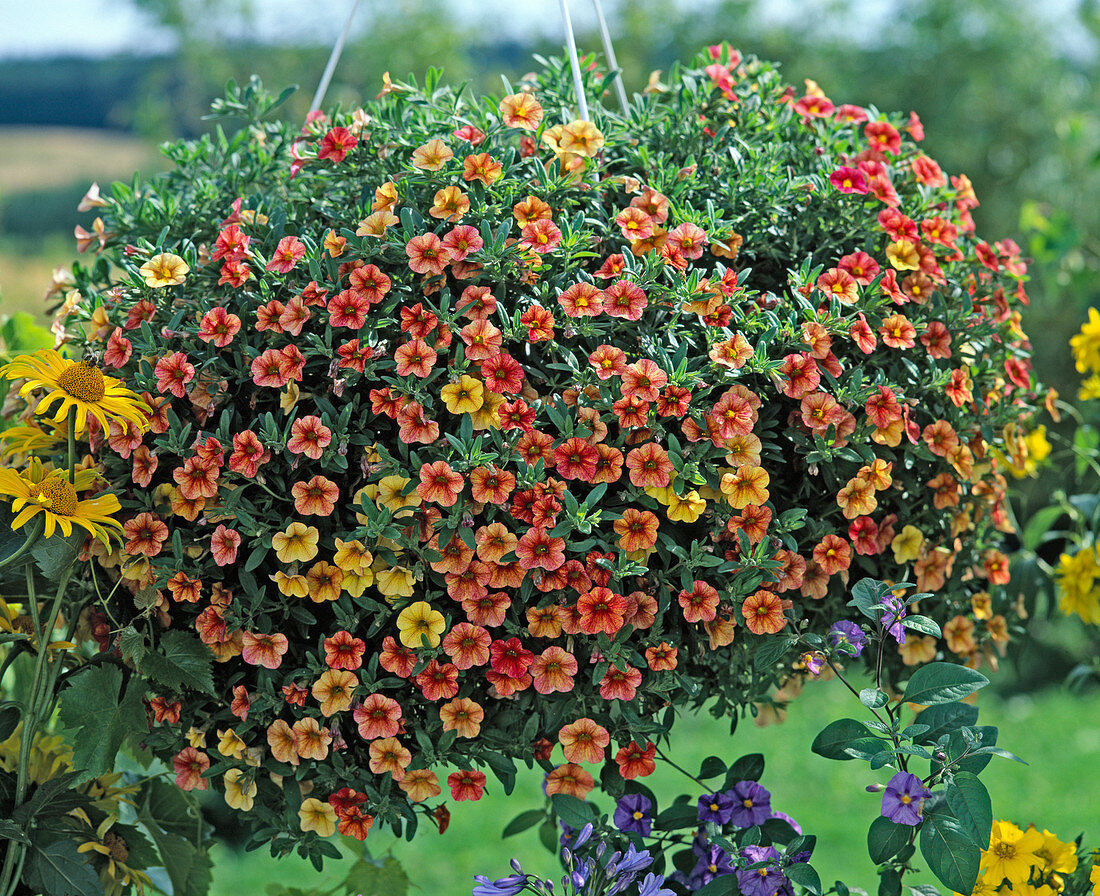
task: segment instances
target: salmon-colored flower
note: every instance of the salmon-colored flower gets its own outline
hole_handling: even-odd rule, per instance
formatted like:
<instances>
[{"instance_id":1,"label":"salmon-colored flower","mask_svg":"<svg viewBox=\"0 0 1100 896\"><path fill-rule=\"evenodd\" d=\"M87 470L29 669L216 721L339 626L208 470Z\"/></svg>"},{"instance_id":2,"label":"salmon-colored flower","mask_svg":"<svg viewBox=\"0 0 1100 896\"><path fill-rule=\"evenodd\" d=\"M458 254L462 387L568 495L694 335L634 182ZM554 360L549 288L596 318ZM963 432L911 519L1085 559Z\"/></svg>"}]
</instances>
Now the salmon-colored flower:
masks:
<instances>
[{"instance_id":1,"label":"salmon-colored flower","mask_svg":"<svg viewBox=\"0 0 1100 896\"><path fill-rule=\"evenodd\" d=\"M278 719L267 728L267 740L273 759L296 766L300 763L297 745L297 735L288 723L282 719Z\"/></svg>"},{"instance_id":2,"label":"salmon-colored flower","mask_svg":"<svg viewBox=\"0 0 1100 896\"><path fill-rule=\"evenodd\" d=\"M358 678L350 671L328 668L321 675L312 687L311 692L313 696L320 704L322 714L327 718L338 712L343 712L351 707L355 689L359 683Z\"/></svg>"},{"instance_id":3,"label":"salmon-colored flower","mask_svg":"<svg viewBox=\"0 0 1100 896\"><path fill-rule=\"evenodd\" d=\"M606 700L621 700L628 701L633 700L637 693L637 687L641 682L642 676L640 671L628 665L621 671L616 665L611 665L599 683L599 689L601 697Z\"/></svg>"},{"instance_id":4,"label":"salmon-colored flower","mask_svg":"<svg viewBox=\"0 0 1100 896\"><path fill-rule=\"evenodd\" d=\"M486 781L486 777L482 772L474 770L464 770L449 774L447 781L454 801L475 801L480 799L484 791Z\"/></svg>"},{"instance_id":5,"label":"salmon-colored flower","mask_svg":"<svg viewBox=\"0 0 1100 896\"><path fill-rule=\"evenodd\" d=\"M240 534L236 530L226 528L223 523L219 525L211 536L211 555L217 565L222 566L230 565L236 562L238 550L242 540Z\"/></svg>"},{"instance_id":6,"label":"salmon-colored flower","mask_svg":"<svg viewBox=\"0 0 1100 896\"><path fill-rule=\"evenodd\" d=\"M463 697L454 699L442 705L439 711L444 731L455 730L458 737L475 738L480 732L480 727L485 715L483 708L472 699Z\"/></svg>"},{"instance_id":7,"label":"salmon-colored flower","mask_svg":"<svg viewBox=\"0 0 1100 896\"><path fill-rule=\"evenodd\" d=\"M713 620L716 616L719 597L717 590L711 585L703 581L697 580L692 583L692 591L681 590L678 597L678 602L682 609L685 621L690 623Z\"/></svg>"},{"instance_id":8,"label":"salmon-colored flower","mask_svg":"<svg viewBox=\"0 0 1100 896\"><path fill-rule=\"evenodd\" d=\"M559 646L554 645L547 648L538 656L534 658L529 668L535 690L544 695L555 692L569 693L574 687L573 676L577 673L578 665L574 656Z\"/></svg>"},{"instance_id":9,"label":"salmon-colored flower","mask_svg":"<svg viewBox=\"0 0 1100 896\"><path fill-rule=\"evenodd\" d=\"M441 276L450 259L448 252L437 235L433 233L428 233L411 238L405 248L409 267L413 272L433 276Z\"/></svg>"},{"instance_id":10,"label":"salmon-colored flower","mask_svg":"<svg viewBox=\"0 0 1100 896\"><path fill-rule=\"evenodd\" d=\"M419 474L420 481L415 490L423 501L436 503L444 507L450 507L455 504L464 484L462 475L454 472L446 461L440 460L430 464L426 463L422 464Z\"/></svg>"},{"instance_id":11,"label":"salmon-colored flower","mask_svg":"<svg viewBox=\"0 0 1100 896\"><path fill-rule=\"evenodd\" d=\"M483 665L489 661L491 637L486 628L467 622L462 622L455 625L442 640L443 649L451 659L457 669L463 670Z\"/></svg>"},{"instance_id":12,"label":"salmon-colored flower","mask_svg":"<svg viewBox=\"0 0 1100 896\"><path fill-rule=\"evenodd\" d=\"M321 419L314 415L308 415L294 421L291 427L291 436L287 443L287 450L293 454L303 454L313 460L319 460L325 448L332 442L332 431L322 423Z\"/></svg>"},{"instance_id":13,"label":"salmon-colored flower","mask_svg":"<svg viewBox=\"0 0 1100 896\"><path fill-rule=\"evenodd\" d=\"M406 794L411 802L416 803L440 795L441 789L436 774L428 769L409 769L398 785Z\"/></svg>"},{"instance_id":14,"label":"salmon-colored flower","mask_svg":"<svg viewBox=\"0 0 1100 896\"><path fill-rule=\"evenodd\" d=\"M173 758L173 767L176 785L185 791L209 789L209 779L203 777L203 773L209 769L211 764L209 756L192 746L187 746Z\"/></svg>"},{"instance_id":15,"label":"salmon-colored flower","mask_svg":"<svg viewBox=\"0 0 1100 896\"><path fill-rule=\"evenodd\" d=\"M267 669L276 669L281 665L283 657L287 652L289 645L288 637L280 633L266 634L257 634L246 631L242 635L242 646L241 659L248 664L261 666Z\"/></svg>"},{"instance_id":16,"label":"salmon-colored flower","mask_svg":"<svg viewBox=\"0 0 1100 896\"><path fill-rule=\"evenodd\" d=\"M619 536L620 549L627 553L649 549L656 544L659 521L656 515L647 510L639 510L635 508L627 508L620 519L614 522L613 529Z\"/></svg>"},{"instance_id":17,"label":"salmon-colored flower","mask_svg":"<svg viewBox=\"0 0 1100 896\"><path fill-rule=\"evenodd\" d=\"M501 100L499 108L503 125L507 127L532 131L536 129L543 116L543 108L537 99L530 93L519 93L506 96Z\"/></svg>"},{"instance_id":18,"label":"salmon-colored flower","mask_svg":"<svg viewBox=\"0 0 1100 896\"><path fill-rule=\"evenodd\" d=\"M441 140L436 138L418 147L412 154L411 162L413 166L423 170L435 171L439 170L454 157L453 151Z\"/></svg>"},{"instance_id":19,"label":"salmon-colored flower","mask_svg":"<svg viewBox=\"0 0 1100 896\"><path fill-rule=\"evenodd\" d=\"M787 620L784 614L781 599L771 591L759 590L745 599L742 605L742 612L745 618L746 625L753 634L773 634L783 629L787 624Z\"/></svg>"},{"instance_id":20,"label":"salmon-colored flower","mask_svg":"<svg viewBox=\"0 0 1100 896\"><path fill-rule=\"evenodd\" d=\"M651 671L672 671L678 664L677 654L678 650L663 640L656 646L647 648L645 652L647 664Z\"/></svg>"},{"instance_id":21,"label":"salmon-colored flower","mask_svg":"<svg viewBox=\"0 0 1100 896\"><path fill-rule=\"evenodd\" d=\"M822 541L813 549L813 559L819 565L826 575L830 576L849 568L851 557L850 545L842 538L831 533L823 537Z\"/></svg>"},{"instance_id":22,"label":"salmon-colored flower","mask_svg":"<svg viewBox=\"0 0 1100 896\"><path fill-rule=\"evenodd\" d=\"M402 710L397 701L382 694L371 694L366 697L358 708L353 710L353 718L357 726L360 736L367 740L393 737L399 732L401 725Z\"/></svg>"},{"instance_id":23,"label":"salmon-colored flower","mask_svg":"<svg viewBox=\"0 0 1100 896\"><path fill-rule=\"evenodd\" d=\"M371 771L377 774L389 773L395 782L399 782L405 778L405 770L412 760L411 752L406 748L394 737L379 738L372 741L369 747L369 767Z\"/></svg>"},{"instance_id":24,"label":"salmon-colored flower","mask_svg":"<svg viewBox=\"0 0 1100 896\"><path fill-rule=\"evenodd\" d=\"M563 751L567 760L574 763L587 762L602 762L605 755L605 749L611 741L608 731L590 718L584 717L562 727L559 731L558 738L563 747Z\"/></svg>"},{"instance_id":25,"label":"salmon-colored flower","mask_svg":"<svg viewBox=\"0 0 1100 896\"><path fill-rule=\"evenodd\" d=\"M298 754L302 759L309 759L324 760L328 755L330 745L332 741L332 732L327 728L321 727L317 719L310 717L295 721L292 727L297 741Z\"/></svg>"},{"instance_id":26,"label":"salmon-colored flower","mask_svg":"<svg viewBox=\"0 0 1100 896\"><path fill-rule=\"evenodd\" d=\"M622 778L629 780L647 776L653 773L656 768L655 760L656 748L654 744L647 741L644 747L632 741L617 752L614 758Z\"/></svg>"},{"instance_id":27,"label":"salmon-colored flower","mask_svg":"<svg viewBox=\"0 0 1100 896\"><path fill-rule=\"evenodd\" d=\"M321 475L317 475L304 482L297 482L292 486L291 491L296 511L303 515L329 516L334 511L339 494L338 486L332 481Z\"/></svg>"},{"instance_id":28,"label":"salmon-colored flower","mask_svg":"<svg viewBox=\"0 0 1100 896\"><path fill-rule=\"evenodd\" d=\"M625 463L629 471L630 483L640 488L665 488L669 486L674 468L664 448L653 441L631 450L627 455Z\"/></svg>"},{"instance_id":29,"label":"salmon-colored flower","mask_svg":"<svg viewBox=\"0 0 1100 896\"><path fill-rule=\"evenodd\" d=\"M534 527L525 532L518 540L515 551L521 567L525 569L541 568L550 571L558 569L565 561L564 551L565 545L564 539L556 536L550 536L546 529Z\"/></svg>"},{"instance_id":30,"label":"salmon-colored flower","mask_svg":"<svg viewBox=\"0 0 1100 896\"><path fill-rule=\"evenodd\" d=\"M560 793L583 799L595 788L595 782L591 775L580 766L570 762L557 767L548 773L546 777L545 793L549 796Z\"/></svg>"},{"instance_id":31,"label":"salmon-colored flower","mask_svg":"<svg viewBox=\"0 0 1100 896\"><path fill-rule=\"evenodd\" d=\"M433 658L422 672L416 676L414 680L427 700L433 701L453 698L458 693L458 669L451 663L441 663Z\"/></svg>"},{"instance_id":32,"label":"salmon-colored flower","mask_svg":"<svg viewBox=\"0 0 1100 896\"><path fill-rule=\"evenodd\" d=\"M265 270L281 273L289 273L306 254L306 246L295 236L284 236L280 240Z\"/></svg>"}]
</instances>

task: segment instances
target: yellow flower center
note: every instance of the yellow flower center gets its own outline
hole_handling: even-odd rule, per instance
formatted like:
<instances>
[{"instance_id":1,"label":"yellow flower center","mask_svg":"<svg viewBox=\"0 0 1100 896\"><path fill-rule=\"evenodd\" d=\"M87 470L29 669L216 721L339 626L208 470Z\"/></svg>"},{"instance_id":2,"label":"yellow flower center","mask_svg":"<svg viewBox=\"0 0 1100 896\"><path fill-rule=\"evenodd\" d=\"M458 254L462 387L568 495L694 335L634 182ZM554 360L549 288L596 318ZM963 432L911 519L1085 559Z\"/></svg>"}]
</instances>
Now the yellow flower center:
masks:
<instances>
[{"instance_id":1,"label":"yellow flower center","mask_svg":"<svg viewBox=\"0 0 1100 896\"><path fill-rule=\"evenodd\" d=\"M95 366L88 362L83 361L69 365L58 377L57 383L59 387L72 397L88 402L99 402L105 394L105 381L103 375Z\"/></svg>"},{"instance_id":2,"label":"yellow flower center","mask_svg":"<svg viewBox=\"0 0 1100 896\"><path fill-rule=\"evenodd\" d=\"M75 489L70 483L60 476L52 476L39 483L29 485L29 489L32 499L59 516L72 517L77 508L78 498Z\"/></svg>"}]
</instances>

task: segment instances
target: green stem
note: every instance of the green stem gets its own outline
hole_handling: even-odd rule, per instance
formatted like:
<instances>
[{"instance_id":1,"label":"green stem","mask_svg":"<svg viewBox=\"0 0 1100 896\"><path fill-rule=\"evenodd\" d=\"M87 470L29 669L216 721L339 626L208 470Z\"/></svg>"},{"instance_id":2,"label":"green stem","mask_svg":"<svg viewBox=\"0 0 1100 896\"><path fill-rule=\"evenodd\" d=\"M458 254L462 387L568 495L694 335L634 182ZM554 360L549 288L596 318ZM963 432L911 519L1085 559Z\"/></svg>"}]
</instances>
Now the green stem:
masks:
<instances>
[{"instance_id":1,"label":"green stem","mask_svg":"<svg viewBox=\"0 0 1100 896\"><path fill-rule=\"evenodd\" d=\"M76 447L76 424L77 408L74 406L69 409L67 439L68 449L68 460L69 480L71 484L75 485Z\"/></svg>"},{"instance_id":2,"label":"green stem","mask_svg":"<svg viewBox=\"0 0 1100 896\"><path fill-rule=\"evenodd\" d=\"M36 516L29 526L27 526L27 534L24 543L12 554L0 561L0 570L14 563L34 547L42 533L44 526L44 519L40 519Z\"/></svg>"}]
</instances>

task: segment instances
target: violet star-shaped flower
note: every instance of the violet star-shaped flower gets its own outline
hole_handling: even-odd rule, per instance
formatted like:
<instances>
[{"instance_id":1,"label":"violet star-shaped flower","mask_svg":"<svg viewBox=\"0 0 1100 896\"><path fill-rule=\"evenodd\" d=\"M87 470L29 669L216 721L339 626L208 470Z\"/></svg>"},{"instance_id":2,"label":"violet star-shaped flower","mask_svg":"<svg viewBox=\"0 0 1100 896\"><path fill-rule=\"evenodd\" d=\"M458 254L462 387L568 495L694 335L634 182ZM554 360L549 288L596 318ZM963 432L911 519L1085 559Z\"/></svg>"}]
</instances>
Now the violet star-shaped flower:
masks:
<instances>
[{"instance_id":1,"label":"violet star-shaped flower","mask_svg":"<svg viewBox=\"0 0 1100 896\"><path fill-rule=\"evenodd\" d=\"M898 824L914 826L922 822L922 801L932 795L918 776L905 772L897 772L886 786L883 796L881 815Z\"/></svg>"}]
</instances>

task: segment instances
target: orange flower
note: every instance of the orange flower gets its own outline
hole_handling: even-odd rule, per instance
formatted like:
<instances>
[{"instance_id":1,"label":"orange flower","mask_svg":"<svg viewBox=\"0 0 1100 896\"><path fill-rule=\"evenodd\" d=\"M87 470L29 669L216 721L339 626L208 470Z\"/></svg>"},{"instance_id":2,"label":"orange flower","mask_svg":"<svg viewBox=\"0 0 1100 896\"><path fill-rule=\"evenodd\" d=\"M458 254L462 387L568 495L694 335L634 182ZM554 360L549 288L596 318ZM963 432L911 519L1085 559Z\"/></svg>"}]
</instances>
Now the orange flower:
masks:
<instances>
[{"instance_id":1,"label":"orange flower","mask_svg":"<svg viewBox=\"0 0 1100 896\"><path fill-rule=\"evenodd\" d=\"M585 717L560 728L558 737L568 762L603 762L605 749L611 741L608 731L590 718Z\"/></svg>"},{"instance_id":2,"label":"orange flower","mask_svg":"<svg viewBox=\"0 0 1100 896\"><path fill-rule=\"evenodd\" d=\"M480 733L480 726L485 714L483 708L470 698L463 697L454 699L440 707L439 714L442 721L444 731L455 730L459 737L474 738Z\"/></svg>"},{"instance_id":3,"label":"orange flower","mask_svg":"<svg viewBox=\"0 0 1100 896\"><path fill-rule=\"evenodd\" d=\"M595 782L591 775L580 766L570 762L557 767L547 774L545 790L548 797L560 792L583 800L594 788Z\"/></svg>"},{"instance_id":4,"label":"orange flower","mask_svg":"<svg viewBox=\"0 0 1100 896\"><path fill-rule=\"evenodd\" d=\"M746 625L752 633L759 635L777 633L787 625L787 620L783 613L782 602L778 596L769 591L761 590L749 596L742 604L742 612L746 621Z\"/></svg>"},{"instance_id":5,"label":"orange flower","mask_svg":"<svg viewBox=\"0 0 1100 896\"><path fill-rule=\"evenodd\" d=\"M414 167L424 170L435 171L439 170L454 157L454 152L441 140L436 138L419 147L412 153L411 162Z\"/></svg>"},{"instance_id":6,"label":"orange flower","mask_svg":"<svg viewBox=\"0 0 1100 896\"><path fill-rule=\"evenodd\" d=\"M459 187L451 185L436 192L433 199L433 206L428 210L431 217L457 223L470 209L470 202L468 197Z\"/></svg>"},{"instance_id":7,"label":"orange flower","mask_svg":"<svg viewBox=\"0 0 1100 896\"><path fill-rule=\"evenodd\" d=\"M416 803L440 795L441 789L436 774L428 769L407 770L405 777L397 784L407 795L410 801Z\"/></svg>"},{"instance_id":8,"label":"orange flower","mask_svg":"<svg viewBox=\"0 0 1100 896\"><path fill-rule=\"evenodd\" d=\"M350 671L333 669L329 668L325 670L314 684L311 691L312 695L321 705L321 712L326 718L350 708L355 690L359 683L358 678Z\"/></svg>"},{"instance_id":9,"label":"orange flower","mask_svg":"<svg viewBox=\"0 0 1100 896\"><path fill-rule=\"evenodd\" d=\"M858 476L852 478L837 494L836 500L842 511L845 518L850 520L860 516L865 516L874 511L877 506L873 485L867 480Z\"/></svg>"},{"instance_id":10,"label":"orange flower","mask_svg":"<svg viewBox=\"0 0 1100 896\"><path fill-rule=\"evenodd\" d=\"M537 128L543 116L543 109L540 103L532 94L526 93L507 95L502 100L499 108L503 124L507 127L533 131Z\"/></svg>"},{"instance_id":11,"label":"orange flower","mask_svg":"<svg viewBox=\"0 0 1100 896\"><path fill-rule=\"evenodd\" d=\"M620 519L614 522L613 529L619 536L619 543L621 550L627 553L652 548L656 543L659 521L656 515L649 511L635 508L627 508Z\"/></svg>"},{"instance_id":12,"label":"orange flower","mask_svg":"<svg viewBox=\"0 0 1100 896\"><path fill-rule=\"evenodd\" d=\"M442 640L442 646L457 669L463 670L482 665L489 661L491 637L486 629L468 622L462 622L455 625Z\"/></svg>"},{"instance_id":13,"label":"orange flower","mask_svg":"<svg viewBox=\"0 0 1100 896\"><path fill-rule=\"evenodd\" d=\"M629 780L650 775L655 771L655 745L647 741L644 748L636 742L632 742L621 748L615 756L615 760L619 767L620 775L625 779Z\"/></svg>"},{"instance_id":14,"label":"orange flower","mask_svg":"<svg viewBox=\"0 0 1100 896\"><path fill-rule=\"evenodd\" d=\"M565 125L562 129L558 144L561 152L574 154L588 158L594 157L604 145L605 137L590 121L575 121Z\"/></svg>"},{"instance_id":15,"label":"orange flower","mask_svg":"<svg viewBox=\"0 0 1100 896\"><path fill-rule=\"evenodd\" d=\"M452 797L455 801L475 801L480 799L483 793L486 782L486 777L482 772L471 770L463 770L448 775L448 785L451 791Z\"/></svg>"},{"instance_id":16,"label":"orange flower","mask_svg":"<svg viewBox=\"0 0 1100 896\"><path fill-rule=\"evenodd\" d=\"M659 645L647 648L645 652L648 667L653 671L670 671L676 668L678 663L677 658L678 649L663 641Z\"/></svg>"},{"instance_id":17,"label":"orange flower","mask_svg":"<svg viewBox=\"0 0 1100 896\"><path fill-rule=\"evenodd\" d=\"M692 583L692 591L681 590L678 597L678 602L682 609L685 621L692 623L700 621L711 621L716 617L719 598L717 590L706 582L697 580Z\"/></svg>"},{"instance_id":18,"label":"orange flower","mask_svg":"<svg viewBox=\"0 0 1100 896\"><path fill-rule=\"evenodd\" d=\"M503 169L501 163L496 161L487 153L480 153L467 156L463 162L463 177L468 183L478 179L487 187L491 186L494 181L501 175Z\"/></svg>"},{"instance_id":19,"label":"orange flower","mask_svg":"<svg viewBox=\"0 0 1100 896\"><path fill-rule=\"evenodd\" d=\"M416 487L416 491L423 501L437 503L445 507L450 507L455 504L463 487L463 477L452 470L450 466L443 459L430 464L424 462L420 469L420 484Z\"/></svg>"},{"instance_id":20,"label":"orange flower","mask_svg":"<svg viewBox=\"0 0 1100 896\"><path fill-rule=\"evenodd\" d=\"M323 760L327 757L332 739L332 734L328 728L322 728L317 720L313 718L304 718L294 722L293 731L296 741L296 748L300 757L304 759L310 759Z\"/></svg>"},{"instance_id":21,"label":"orange flower","mask_svg":"<svg viewBox=\"0 0 1100 896\"><path fill-rule=\"evenodd\" d=\"M292 487L291 492L297 512L304 515L330 516L334 510L336 502L339 496L339 489L335 483L323 476L317 475L307 481L295 483Z\"/></svg>"},{"instance_id":22,"label":"orange flower","mask_svg":"<svg viewBox=\"0 0 1100 896\"><path fill-rule=\"evenodd\" d=\"M770 475L761 467L743 463L732 473L723 474L720 481L720 488L733 508L740 510L750 505L763 505L769 500L770 494L767 487L770 483Z\"/></svg>"},{"instance_id":23,"label":"orange flower","mask_svg":"<svg viewBox=\"0 0 1100 896\"><path fill-rule=\"evenodd\" d=\"M528 670L532 677L534 686L537 692L544 695L555 692L569 693L574 687L573 677L579 668L574 656L562 648L555 645L547 648L540 655L535 657Z\"/></svg>"},{"instance_id":24,"label":"orange flower","mask_svg":"<svg viewBox=\"0 0 1100 896\"><path fill-rule=\"evenodd\" d=\"M299 764L300 758L298 752L298 742L296 733L285 720L278 719L267 728L267 739L273 758L280 762L288 763L295 766Z\"/></svg>"},{"instance_id":25,"label":"orange flower","mask_svg":"<svg viewBox=\"0 0 1100 896\"><path fill-rule=\"evenodd\" d=\"M850 567L851 553L850 545L842 538L831 533L826 535L814 549L812 555L815 562L819 565L826 576L831 576Z\"/></svg>"},{"instance_id":26,"label":"orange flower","mask_svg":"<svg viewBox=\"0 0 1100 896\"><path fill-rule=\"evenodd\" d=\"M412 758L411 752L407 749L393 736L372 741L369 748L369 767L371 771L377 774L389 773L395 782L399 782L403 780L406 774L405 770L410 763Z\"/></svg>"},{"instance_id":27,"label":"orange flower","mask_svg":"<svg viewBox=\"0 0 1100 896\"><path fill-rule=\"evenodd\" d=\"M339 568L325 561L319 561L312 565L305 575L307 586L307 594L313 602L318 603L337 600L340 595L344 574Z\"/></svg>"},{"instance_id":28,"label":"orange flower","mask_svg":"<svg viewBox=\"0 0 1100 896\"><path fill-rule=\"evenodd\" d=\"M248 664L262 666L267 669L276 669L281 665L283 657L287 652L289 644L287 637L282 634L255 634L247 631L242 634L242 660Z\"/></svg>"}]
</instances>

